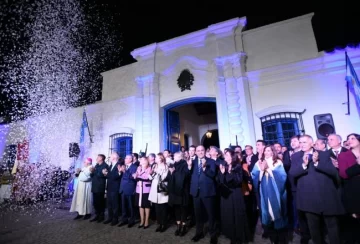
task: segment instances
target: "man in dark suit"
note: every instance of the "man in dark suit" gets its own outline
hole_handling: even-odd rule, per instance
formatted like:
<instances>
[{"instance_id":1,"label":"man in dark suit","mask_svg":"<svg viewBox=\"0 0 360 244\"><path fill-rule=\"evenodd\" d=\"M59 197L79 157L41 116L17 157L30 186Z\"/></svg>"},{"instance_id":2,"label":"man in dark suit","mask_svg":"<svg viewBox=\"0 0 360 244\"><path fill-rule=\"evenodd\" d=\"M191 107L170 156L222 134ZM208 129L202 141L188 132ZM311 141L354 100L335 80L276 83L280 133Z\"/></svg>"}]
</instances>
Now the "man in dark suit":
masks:
<instances>
[{"instance_id":1,"label":"man in dark suit","mask_svg":"<svg viewBox=\"0 0 360 244\"><path fill-rule=\"evenodd\" d=\"M328 144L330 148L330 150L329 148L331 160L333 164L337 169L338 167L338 161L337 161L339 154L345 152L349 150L341 146L342 140L341 136L336 134L330 134L327 139L328 139Z\"/></svg>"},{"instance_id":2,"label":"man in dark suit","mask_svg":"<svg viewBox=\"0 0 360 244\"><path fill-rule=\"evenodd\" d=\"M92 183L93 203L96 215L92 220L89 221L93 222L96 221L100 223L104 220L105 204L105 192L106 178L103 172L104 169L108 170L108 166L105 162L105 157L103 154L99 154L96 160L97 162L92 173L91 172Z\"/></svg>"},{"instance_id":3,"label":"man in dark suit","mask_svg":"<svg viewBox=\"0 0 360 244\"><path fill-rule=\"evenodd\" d=\"M111 155L110 161L111 163L109 167L109 171L106 169L102 170L107 179L107 199L108 219L103 223L106 224L111 223L112 227L118 224L119 209L119 192L121 177L121 173L118 169L119 163L118 164L119 159L119 155L115 152Z\"/></svg>"},{"instance_id":4,"label":"man in dark suit","mask_svg":"<svg viewBox=\"0 0 360 244\"><path fill-rule=\"evenodd\" d=\"M196 152L197 158L194 160L188 160L188 169L192 171L190 193L193 197L194 207L196 222L196 235L192 239L192 241L196 242L203 238L204 238L203 227L204 229L204 218L205 214L207 214L209 225L209 232L211 236L211 243L213 244L217 243L216 224L216 215L215 211L216 201L216 184L215 180L216 174L216 168L215 161L209 158L205 157L205 147L201 145L196 148Z\"/></svg>"},{"instance_id":5,"label":"man in dark suit","mask_svg":"<svg viewBox=\"0 0 360 244\"><path fill-rule=\"evenodd\" d=\"M322 229L322 221L325 222L330 243L340 243L338 220L338 216L344 214L344 211L338 191L338 178L336 168L332 165L329 151L315 151L313 148L313 140L311 136L307 135L300 136L300 146L301 150L292 156L292 166L289 173L296 181L296 188L297 208L305 213L308 225L313 243L318 244L324 243L324 235Z\"/></svg>"},{"instance_id":6,"label":"man in dark suit","mask_svg":"<svg viewBox=\"0 0 360 244\"><path fill-rule=\"evenodd\" d=\"M133 176L137 170L137 166L133 162L133 156L128 154L125 158L125 165L118 166L118 171L122 172L122 176L120 185L120 189L119 191L121 195L122 207L122 219L119 227L127 224L130 229L135 223L135 215L134 200L134 196L136 188L136 181Z\"/></svg>"},{"instance_id":7,"label":"man in dark suit","mask_svg":"<svg viewBox=\"0 0 360 244\"><path fill-rule=\"evenodd\" d=\"M250 145L246 145L245 148L245 155L243 157L242 161L247 163L248 164L248 168L249 172L251 172L256 163L259 159L258 160L258 155L253 153L253 147Z\"/></svg>"}]
</instances>

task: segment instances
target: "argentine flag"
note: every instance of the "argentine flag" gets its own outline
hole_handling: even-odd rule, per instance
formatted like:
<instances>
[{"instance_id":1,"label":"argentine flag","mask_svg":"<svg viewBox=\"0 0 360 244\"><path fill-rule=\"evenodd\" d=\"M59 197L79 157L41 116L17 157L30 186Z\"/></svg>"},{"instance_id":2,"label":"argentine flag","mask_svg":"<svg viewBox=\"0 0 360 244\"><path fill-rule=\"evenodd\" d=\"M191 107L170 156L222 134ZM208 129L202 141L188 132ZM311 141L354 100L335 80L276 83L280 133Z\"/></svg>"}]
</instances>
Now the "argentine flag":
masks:
<instances>
[{"instance_id":1,"label":"argentine flag","mask_svg":"<svg viewBox=\"0 0 360 244\"><path fill-rule=\"evenodd\" d=\"M355 70L347 54L346 55L346 80L349 84L349 87L352 87L354 92L355 98L357 105L358 109L360 109L360 82L357 75Z\"/></svg>"}]
</instances>

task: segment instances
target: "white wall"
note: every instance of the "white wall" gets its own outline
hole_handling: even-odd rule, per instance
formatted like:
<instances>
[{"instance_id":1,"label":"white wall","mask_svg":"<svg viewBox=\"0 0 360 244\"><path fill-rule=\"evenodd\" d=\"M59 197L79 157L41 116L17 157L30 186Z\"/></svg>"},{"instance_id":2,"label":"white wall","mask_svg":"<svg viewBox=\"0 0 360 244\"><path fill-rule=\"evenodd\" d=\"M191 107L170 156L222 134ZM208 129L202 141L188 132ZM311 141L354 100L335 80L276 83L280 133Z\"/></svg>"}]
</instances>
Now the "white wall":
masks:
<instances>
[{"instance_id":1,"label":"white wall","mask_svg":"<svg viewBox=\"0 0 360 244\"><path fill-rule=\"evenodd\" d=\"M69 143L74 142L79 143L83 108L79 107L60 112L32 118L16 123L11 124L8 132L2 136L6 138L6 144L17 144L25 139L29 140L30 162L34 163L38 161L43 157L49 158L51 163L58 165L65 169L68 169L72 160L69 157ZM109 150L109 136L116 133L126 132L130 133L134 131L135 118L134 107L134 98L131 97L126 99L118 100L90 105L86 107L89 126L94 141L86 151L86 157L96 158L97 154L101 153L107 155ZM133 139L136 140L135 134ZM89 132L85 131L86 135Z\"/></svg>"},{"instance_id":2,"label":"white wall","mask_svg":"<svg viewBox=\"0 0 360 244\"><path fill-rule=\"evenodd\" d=\"M317 138L314 124L313 116L319 114L331 113L335 124L335 129L337 133L344 137L353 132L359 133L360 123L360 115L357 110L353 94L350 94L351 111L351 115L345 115L347 112L347 106L343 104L347 99L345 76L345 69L344 50L331 54L320 53L319 58L314 59L283 66L251 72L249 74L252 105L254 114L256 136L257 140L262 138L262 131L259 117L270 113L292 111L296 112L306 110L302 117L303 118L305 133ZM348 53L359 74L360 54L360 50L350 50L349 48Z\"/></svg>"},{"instance_id":3,"label":"white wall","mask_svg":"<svg viewBox=\"0 0 360 244\"><path fill-rule=\"evenodd\" d=\"M258 28L243 32L243 38L244 50L248 57L246 66L248 71L251 71L283 64L300 61L311 58L317 57L318 53L317 45L312 26L311 21L313 14L309 14Z\"/></svg>"}]
</instances>

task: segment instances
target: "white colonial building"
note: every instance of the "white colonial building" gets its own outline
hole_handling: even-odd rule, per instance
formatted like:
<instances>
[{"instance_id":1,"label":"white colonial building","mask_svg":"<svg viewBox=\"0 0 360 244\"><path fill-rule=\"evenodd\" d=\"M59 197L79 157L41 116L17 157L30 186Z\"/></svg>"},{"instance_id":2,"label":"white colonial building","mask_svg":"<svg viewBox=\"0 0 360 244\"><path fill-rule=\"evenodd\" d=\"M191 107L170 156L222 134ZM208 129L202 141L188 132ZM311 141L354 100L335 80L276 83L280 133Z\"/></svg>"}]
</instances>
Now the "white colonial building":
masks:
<instances>
[{"instance_id":1,"label":"white colonial building","mask_svg":"<svg viewBox=\"0 0 360 244\"><path fill-rule=\"evenodd\" d=\"M204 142L204 134L209 130L218 130L219 144L222 149L237 143L243 146L247 144L254 145L256 140L264 138L269 142L280 141L285 144L292 135L299 133L309 134L316 138L331 131L331 124L336 132L344 137L352 132L359 132L360 124L359 113L356 109L354 95L350 94L351 113L347 116L347 94L345 78L345 51L336 51L332 53L318 52L317 46L311 22L313 14L303 16L251 30L245 31L246 18L237 18L212 25L205 29L166 41L139 48L130 53L138 62L103 73L102 101L86 106L90 132L93 136L94 143L89 144L87 155L94 157L99 153L107 154L111 150L119 150L123 153L144 151L148 142L147 152L158 152L168 148L174 149L181 145L198 144ZM16 143L21 139L30 139L30 161L36 162L39 158L40 153L50 154L65 168L69 166L69 142L79 142L83 108L75 108L62 113L49 115L2 127L2 139L7 145ZM209 113L200 114L205 107L191 105L202 102L216 103L216 115ZM348 49L348 54L357 70L360 66L360 49ZM178 85L178 78L182 73L182 81L193 76L193 83L190 90L181 91Z\"/></svg>"}]
</instances>

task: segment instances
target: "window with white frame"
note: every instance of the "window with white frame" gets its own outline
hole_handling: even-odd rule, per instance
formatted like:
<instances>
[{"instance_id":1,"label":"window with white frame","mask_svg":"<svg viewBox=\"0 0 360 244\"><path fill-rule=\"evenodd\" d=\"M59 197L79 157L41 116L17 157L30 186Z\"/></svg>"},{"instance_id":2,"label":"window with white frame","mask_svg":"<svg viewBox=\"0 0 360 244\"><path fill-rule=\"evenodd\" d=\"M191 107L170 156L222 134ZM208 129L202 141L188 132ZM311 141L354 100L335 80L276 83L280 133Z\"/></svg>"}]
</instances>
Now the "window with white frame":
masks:
<instances>
[{"instance_id":1,"label":"window with white frame","mask_svg":"<svg viewBox=\"0 0 360 244\"><path fill-rule=\"evenodd\" d=\"M264 116L260 118L262 127L263 137L264 141L268 144L273 144L277 142L284 146L290 147L290 140L292 136L296 135L305 134L302 117L302 113L294 112L280 112Z\"/></svg>"}]
</instances>

